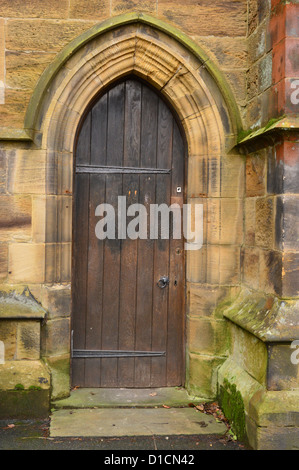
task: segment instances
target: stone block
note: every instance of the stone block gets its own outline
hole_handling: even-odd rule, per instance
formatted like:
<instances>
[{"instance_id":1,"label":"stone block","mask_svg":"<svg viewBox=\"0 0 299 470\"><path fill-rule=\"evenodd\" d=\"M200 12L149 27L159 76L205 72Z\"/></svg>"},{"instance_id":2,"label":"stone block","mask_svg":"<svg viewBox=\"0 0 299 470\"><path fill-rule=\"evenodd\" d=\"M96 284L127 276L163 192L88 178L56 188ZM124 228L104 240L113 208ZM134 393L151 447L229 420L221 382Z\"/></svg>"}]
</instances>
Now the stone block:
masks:
<instances>
[{"instance_id":1,"label":"stone block","mask_svg":"<svg viewBox=\"0 0 299 470\"><path fill-rule=\"evenodd\" d=\"M246 40L242 37L216 37L210 36L209 38L202 36L195 36L191 37L207 52L207 54L213 57L215 61L217 61L221 68L230 69L234 68L241 69L245 69L247 66L247 60L248 56Z\"/></svg>"},{"instance_id":2,"label":"stone block","mask_svg":"<svg viewBox=\"0 0 299 470\"><path fill-rule=\"evenodd\" d=\"M43 283L45 276L45 245L41 244L19 243L14 243L9 245L9 278L11 282Z\"/></svg>"},{"instance_id":3,"label":"stone block","mask_svg":"<svg viewBox=\"0 0 299 470\"><path fill-rule=\"evenodd\" d=\"M112 0L111 5L112 15L115 15L128 12L131 11L140 11L150 13L156 13L157 7L157 1L155 0L132 0L124 2L123 0Z\"/></svg>"},{"instance_id":4,"label":"stone block","mask_svg":"<svg viewBox=\"0 0 299 470\"><path fill-rule=\"evenodd\" d=\"M8 247L6 243L1 243L0 246L0 279L4 279L7 277L8 273Z\"/></svg>"},{"instance_id":5,"label":"stone block","mask_svg":"<svg viewBox=\"0 0 299 470\"><path fill-rule=\"evenodd\" d=\"M14 129L15 128L19 129L23 129L25 115L29 102L32 93L28 90L17 89L5 88L5 105L1 106L0 113L0 122L5 123L5 127Z\"/></svg>"},{"instance_id":6,"label":"stone block","mask_svg":"<svg viewBox=\"0 0 299 470\"><path fill-rule=\"evenodd\" d=\"M10 390L14 391L17 385L22 385L24 390L29 390L33 388L36 388L44 390L49 390L51 380L49 371L42 361L31 361L22 360L18 361L10 361L0 366L0 390Z\"/></svg>"},{"instance_id":7,"label":"stone block","mask_svg":"<svg viewBox=\"0 0 299 470\"><path fill-rule=\"evenodd\" d=\"M17 353L16 360L36 360L40 359L40 321L29 321L22 321L18 322L17 335Z\"/></svg>"},{"instance_id":8,"label":"stone block","mask_svg":"<svg viewBox=\"0 0 299 470\"><path fill-rule=\"evenodd\" d=\"M220 207L221 212L220 221L220 244L241 245L243 241L243 201L239 199L227 198L222 198Z\"/></svg>"},{"instance_id":9,"label":"stone block","mask_svg":"<svg viewBox=\"0 0 299 470\"><path fill-rule=\"evenodd\" d=\"M24 45L26 45L26 50L44 52L58 52L73 39L77 37L82 33L94 25L96 21L65 21L37 19L35 21L23 19L10 19L7 21L6 34L6 49L13 51L24 51Z\"/></svg>"},{"instance_id":10,"label":"stone block","mask_svg":"<svg viewBox=\"0 0 299 470\"><path fill-rule=\"evenodd\" d=\"M259 383L264 386L266 385L267 365L267 348L265 344L253 335L235 325L231 324L231 334L232 350L231 359L237 364Z\"/></svg>"},{"instance_id":11,"label":"stone block","mask_svg":"<svg viewBox=\"0 0 299 470\"><path fill-rule=\"evenodd\" d=\"M255 241L256 219L256 202L255 198L246 198L245 201L245 235L244 233L245 241L245 245L249 246L253 246L255 245Z\"/></svg>"},{"instance_id":12,"label":"stone block","mask_svg":"<svg viewBox=\"0 0 299 470\"><path fill-rule=\"evenodd\" d=\"M248 156L246 160L246 197L255 197L264 196L266 191L265 184L266 186L266 166L265 153L261 152Z\"/></svg>"},{"instance_id":13,"label":"stone block","mask_svg":"<svg viewBox=\"0 0 299 470\"><path fill-rule=\"evenodd\" d=\"M8 191L12 193L45 194L45 179L46 153L43 151L17 150L15 154L8 162Z\"/></svg>"},{"instance_id":14,"label":"stone block","mask_svg":"<svg viewBox=\"0 0 299 470\"><path fill-rule=\"evenodd\" d=\"M4 361L11 361L16 359L17 347L17 322L13 321L5 320L0 320L0 339L4 344Z\"/></svg>"},{"instance_id":15,"label":"stone block","mask_svg":"<svg viewBox=\"0 0 299 470\"><path fill-rule=\"evenodd\" d=\"M242 274L243 282L249 287L258 291L259 287L259 267L260 253L260 249L255 247L245 247L242 251Z\"/></svg>"},{"instance_id":16,"label":"stone block","mask_svg":"<svg viewBox=\"0 0 299 470\"><path fill-rule=\"evenodd\" d=\"M269 197L267 198L260 198L256 200L256 232L255 237L256 245L261 247L270 249L274 247L275 231L274 206L274 202L273 198Z\"/></svg>"},{"instance_id":17,"label":"stone block","mask_svg":"<svg viewBox=\"0 0 299 470\"><path fill-rule=\"evenodd\" d=\"M294 253L288 252L283 256L282 265L282 297L299 297L299 279L298 275L299 259L299 253Z\"/></svg>"},{"instance_id":18,"label":"stone block","mask_svg":"<svg viewBox=\"0 0 299 470\"><path fill-rule=\"evenodd\" d=\"M221 156L221 188L220 195L227 198L232 197L243 197L244 191L245 182L244 173L244 159L240 156L231 155Z\"/></svg>"},{"instance_id":19,"label":"stone block","mask_svg":"<svg viewBox=\"0 0 299 470\"><path fill-rule=\"evenodd\" d=\"M167 21L174 23L184 30L189 34L205 36L246 36L247 3L243 0L238 0L228 3L224 0L220 0L213 4L209 2L199 2L195 0L187 0L184 5L184 8L174 0L159 0L158 5L158 15Z\"/></svg>"},{"instance_id":20,"label":"stone block","mask_svg":"<svg viewBox=\"0 0 299 470\"><path fill-rule=\"evenodd\" d=\"M227 356L229 349L229 339L228 323L223 320L216 321L205 318L189 317L187 321L188 350L192 353L221 356Z\"/></svg>"},{"instance_id":21,"label":"stone block","mask_svg":"<svg viewBox=\"0 0 299 470\"><path fill-rule=\"evenodd\" d=\"M59 285L45 286L42 289L42 304L44 308L48 311L48 318L68 317L71 313L71 289L70 285L65 285L57 284Z\"/></svg>"},{"instance_id":22,"label":"stone block","mask_svg":"<svg viewBox=\"0 0 299 470\"><path fill-rule=\"evenodd\" d=\"M53 0L50 2L40 2L40 0L30 0L30 2L22 2L22 0L2 0L0 7L0 16L7 18L56 18L60 19L62 18L66 18L68 13L68 0Z\"/></svg>"},{"instance_id":23,"label":"stone block","mask_svg":"<svg viewBox=\"0 0 299 470\"><path fill-rule=\"evenodd\" d=\"M188 357L187 374L187 389L189 394L207 399L213 399L216 397L217 389L217 370L226 359L217 357L194 354L190 353Z\"/></svg>"},{"instance_id":24,"label":"stone block","mask_svg":"<svg viewBox=\"0 0 299 470\"><path fill-rule=\"evenodd\" d=\"M14 196L10 195L0 195L0 240L2 241L14 239L27 240L31 238L31 219L32 205L31 196L22 196L18 195Z\"/></svg>"},{"instance_id":25,"label":"stone block","mask_svg":"<svg viewBox=\"0 0 299 470\"><path fill-rule=\"evenodd\" d=\"M0 194L6 192L6 181L7 163L7 153L4 149L0 149Z\"/></svg>"},{"instance_id":26,"label":"stone block","mask_svg":"<svg viewBox=\"0 0 299 470\"><path fill-rule=\"evenodd\" d=\"M291 195L289 196L281 196L277 197L276 204L276 225L275 229L276 241L276 248L286 251L299 251L299 199L298 195Z\"/></svg>"},{"instance_id":27,"label":"stone block","mask_svg":"<svg viewBox=\"0 0 299 470\"><path fill-rule=\"evenodd\" d=\"M56 400L68 397L70 394L70 355L57 356L59 357L46 358L46 363L48 367L51 372L52 386L51 400Z\"/></svg>"},{"instance_id":28,"label":"stone block","mask_svg":"<svg viewBox=\"0 0 299 470\"><path fill-rule=\"evenodd\" d=\"M223 319L221 312L216 310L216 306L221 303L225 301L227 297L230 298L231 293L231 289L227 287L211 286L206 286L199 284L188 283L188 313L190 316L197 317L208 318Z\"/></svg>"},{"instance_id":29,"label":"stone block","mask_svg":"<svg viewBox=\"0 0 299 470\"><path fill-rule=\"evenodd\" d=\"M95 19L100 20L104 20L105 18L110 16L110 0L89 0L88 3L84 3L80 0L70 0L70 8L69 17L72 19L89 19L93 20Z\"/></svg>"},{"instance_id":30,"label":"stone block","mask_svg":"<svg viewBox=\"0 0 299 470\"><path fill-rule=\"evenodd\" d=\"M70 352L70 319L61 319L49 320L46 324L42 326L42 355L47 357L52 356L57 356L66 354Z\"/></svg>"},{"instance_id":31,"label":"stone block","mask_svg":"<svg viewBox=\"0 0 299 470\"><path fill-rule=\"evenodd\" d=\"M251 398L249 406L249 413L252 420L260 427L276 426L283 427L299 427L299 396L298 391L274 391L276 392L260 390Z\"/></svg>"},{"instance_id":32,"label":"stone block","mask_svg":"<svg viewBox=\"0 0 299 470\"><path fill-rule=\"evenodd\" d=\"M276 391L285 390L299 390L299 372L298 365L292 363L291 356L294 351L290 346L290 344L274 344L268 346L268 361L267 386L268 390Z\"/></svg>"},{"instance_id":33,"label":"stone block","mask_svg":"<svg viewBox=\"0 0 299 470\"><path fill-rule=\"evenodd\" d=\"M259 284L260 290L266 293L273 294L282 295L282 257L281 253L273 250L261 250L260 255L259 278Z\"/></svg>"},{"instance_id":34,"label":"stone block","mask_svg":"<svg viewBox=\"0 0 299 470\"><path fill-rule=\"evenodd\" d=\"M6 54L6 86L13 88L17 88L33 90L40 76L45 69L55 58L55 54L35 52L18 52L8 51Z\"/></svg>"}]
</instances>

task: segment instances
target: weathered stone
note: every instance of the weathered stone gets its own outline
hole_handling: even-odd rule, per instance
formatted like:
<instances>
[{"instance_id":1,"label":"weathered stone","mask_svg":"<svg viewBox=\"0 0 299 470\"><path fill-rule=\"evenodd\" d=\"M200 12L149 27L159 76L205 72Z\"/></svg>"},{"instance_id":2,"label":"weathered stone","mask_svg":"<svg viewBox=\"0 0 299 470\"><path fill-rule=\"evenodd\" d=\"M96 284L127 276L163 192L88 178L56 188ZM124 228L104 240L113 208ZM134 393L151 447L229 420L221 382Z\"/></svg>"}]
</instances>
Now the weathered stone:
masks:
<instances>
[{"instance_id":1,"label":"weathered stone","mask_svg":"<svg viewBox=\"0 0 299 470\"><path fill-rule=\"evenodd\" d=\"M282 297L298 297L299 295L298 268L299 264L299 253L291 253L287 252L283 257L282 262Z\"/></svg>"},{"instance_id":2,"label":"weathered stone","mask_svg":"<svg viewBox=\"0 0 299 470\"><path fill-rule=\"evenodd\" d=\"M12 282L22 282L41 283L44 281L45 273L45 245L41 244L19 243L14 243L9 245L9 277Z\"/></svg>"},{"instance_id":3,"label":"weathered stone","mask_svg":"<svg viewBox=\"0 0 299 470\"><path fill-rule=\"evenodd\" d=\"M52 386L51 400L59 400L68 397L70 393L70 356L68 355L63 356L53 357L49 357L45 359L47 366L51 372Z\"/></svg>"},{"instance_id":4,"label":"weathered stone","mask_svg":"<svg viewBox=\"0 0 299 470\"><path fill-rule=\"evenodd\" d=\"M45 193L45 176L46 154L42 151L38 151L18 150L14 156L8 160L8 191L12 193L18 193L41 194Z\"/></svg>"},{"instance_id":5,"label":"weathered stone","mask_svg":"<svg viewBox=\"0 0 299 470\"><path fill-rule=\"evenodd\" d=\"M220 0L215 5L208 2L200 3L194 0L189 0L185 2L183 11L178 3L172 0L159 0L158 5L158 14L182 28L190 34L199 34L203 36L246 36L246 25L247 5L244 0L236 0L230 3Z\"/></svg>"},{"instance_id":6,"label":"weathered stone","mask_svg":"<svg viewBox=\"0 0 299 470\"><path fill-rule=\"evenodd\" d=\"M227 297L230 298L231 290L227 287L212 286L197 284L188 284L188 314L191 316L196 317L194 316L219 319L223 319L223 314L222 316L221 310L217 311L215 310L217 305L224 301Z\"/></svg>"},{"instance_id":7,"label":"weathered stone","mask_svg":"<svg viewBox=\"0 0 299 470\"><path fill-rule=\"evenodd\" d=\"M276 244L278 248L283 250L290 251L294 251L299 250L299 203L298 205L299 198L295 194L290 196L283 196L277 198L276 210Z\"/></svg>"},{"instance_id":8,"label":"weathered stone","mask_svg":"<svg viewBox=\"0 0 299 470\"><path fill-rule=\"evenodd\" d=\"M231 324L231 334L232 352L231 357L234 361L237 364L258 382L262 385L266 386L267 362L267 348L265 344L253 335L240 328L235 325Z\"/></svg>"},{"instance_id":9,"label":"weathered stone","mask_svg":"<svg viewBox=\"0 0 299 470\"><path fill-rule=\"evenodd\" d=\"M265 166L266 164L264 152L260 153L262 154L256 153L258 154L250 155L246 160L246 193L247 197L251 197L264 196L265 194L265 186L266 182L265 175Z\"/></svg>"},{"instance_id":10,"label":"weathered stone","mask_svg":"<svg viewBox=\"0 0 299 470\"><path fill-rule=\"evenodd\" d=\"M249 413L252 420L260 427L274 426L285 427L299 427L299 414L298 410L299 396L298 391L274 391L276 392L260 390L250 399L249 409Z\"/></svg>"},{"instance_id":11,"label":"weathered stone","mask_svg":"<svg viewBox=\"0 0 299 470\"><path fill-rule=\"evenodd\" d=\"M31 238L31 209L32 204L30 196L18 196L0 195L0 234L1 240L19 239L24 240Z\"/></svg>"},{"instance_id":12,"label":"weathered stone","mask_svg":"<svg viewBox=\"0 0 299 470\"><path fill-rule=\"evenodd\" d=\"M42 303L45 309L47 309L50 318L70 316L71 310L71 290L70 285L53 285L51 286L44 286L42 292Z\"/></svg>"},{"instance_id":13,"label":"weathered stone","mask_svg":"<svg viewBox=\"0 0 299 470\"><path fill-rule=\"evenodd\" d=\"M245 234L244 233L245 241L245 245L250 246L254 246L255 244L255 226L256 212L255 208L256 202L254 198L246 198L245 201L245 228L244 226Z\"/></svg>"},{"instance_id":14,"label":"weathered stone","mask_svg":"<svg viewBox=\"0 0 299 470\"><path fill-rule=\"evenodd\" d=\"M139 11L151 13L156 13L157 5L157 4L156 0L129 0L125 2L121 0L112 0L111 4L112 10L112 14L117 14L124 13L128 11Z\"/></svg>"},{"instance_id":15,"label":"weathered stone","mask_svg":"<svg viewBox=\"0 0 299 470\"><path fill-rule=\"evenodd\" d=\"M269 251L261 250L260 253L259 279L259 284L260 290L262 290L266 293L272 293L277 295L282 296L282 256L280 252L273 251Z\"/></svg>"},{"instance_id":16,"label":"weathered stone","mask_svg":"<svg viewBox=\"0 0 299 470\"><path fill-rule=\"evenodd\" d=\"M259 270L260 262L259 264L260 256L260 249L255 247L245 247L242 252L242 267L243 281L247 286L257 290L259 289Z\"/></svg>"},{"instance_id":17,"label":"weathered stone","mask_svg":"<svg viewBox=\"0 0 299 470\"><path fill-rule=\"evenodd\" d=\"M50 52L61 50L65 45L95 24L95 21L90 21L78 22L74 21L36 20L34 22L29 20L16 20L12 19L7 21L6 40L6 46L8 50L17 51L24 51L24 44L26 44L26 50Z\"/></svg>"},{"instance_id":18,"label":"weathered stone","mask_svg":"<svg viewBox=\"0 0 299 470\"><path fill-rule=\"evenodd\" d=\"M206 50L207 54L215 58L221 67L228 69L236 68L243 69L247 67L247 44L245 38L241 37L215 37L211 36L207 38L203 36L193 36L193 39L198 43Z\"/></svg>"},{"instance_id":19,"label":"weathered stone","mask_svg":"<svg viewBox=\"0 0 299 470\"><path fill-rule=\"evenodd\" d=\"M50 386L50 375L48 370L44 363L40 361L27 361L24 360L20 361L12 361L0 366L0 390L15 390L16 385L20 384L24 390L29 390L33 388L45 390L49 390Z\"/></svg>"},{"instance_id":20,"label":"weathered stone","mask_svg":"<svg viewBox=\"0 0 299 470\"><path fill-rule=\"evenodd\" d=\"M274 245L274 207L273 198L262 198L256 200L256 230L255 239L257 246L271 249Z\"/></svg>"},{"instance_id":21,"label":"weathered stone","mask_svg":"<svg viewBox=\"0 0 299 470\"><path fill-rule=\"evenodd\" d=\"M6 52L6 85L13 88L20 88L33 90L40 76L45 69L55 58L55 54L35 52L14 52Z\"/></svg>"},{"instance_id":22,"label":"weathered stone","mask_svg":"<svg viewBox=\"0 0 299 470\"><path fill-rule=\"evenodd\" d=\"M8 273L8 248L7 244L2 243L0 246L0 278L3 279L7 277Z\"/></svg>"},{"instance_id":23,"label":"weathered stone","mask_svg":"<svg viewBox=\"0 0 299 470\"><path fill-rule=\"evenodd\" d=\"M29 90L5 88L5 105L1 106L0 113L0 119L1 123L5 123L5 128L12 128L23 129L25 115L26 111L30 98L31 94Z\"/></svg>"},{"instance_id":24,"label":"weathered stone","mask_svg":"<svg viewBox=\"0 0 299 470\"><path fill-rule=\"evenodd\" d=\"M13 321L0 321L0 339L4 344L4 361L10 361L16 359L17 346L17 322Z\"/></svg>"},{"instance_id":25,"label":"weathered stone","mask_svg":"<svg viewBox=\"0 0 299 470\"><path fill-rule=\"evenodd\" d=\"M226 356L229 350L229 334L227 322L220 320L216 321L208 319L189 317L187 321L188 350L192 353L222 356Z\"/></svg>"},{"instance_id":26,"label":"weathered stone","mask_svg":"<svg viewBox=\"0 0 299 470\"><path fill-rule=\"evenodd\" d=\"M17 334L17 360L36 360L40 359L40 321L29 321L21 321L18 323Z\"/></svg>"},{"instance_id":27,"label":"weathered stone","mask_svg":"<svg viewBox=\"0 0 299 470\"><path fill-rule=\"evenodd\" d=\"M44 3L37 0L30 0L30 2L22 2L22 0L2 0L0 7L0 16L8 18L20 17L25 18L66 18L68 13L68 0L53 0L50 2Z\"/></svg>"},{"instance_id":28,"label":"weathered stone","mask_svg":"<svg viewBox=\"0 0 299 470\"><path fill-rule=\"evenodd\" d=\"M42 326L42 352L43 356L54 356L63 355L70 352L70 322L69 318L67 319L57 319L48 321L45 325Z\"/></svg>"},{"instance_id":29,"label":"weathered stone","mask_svg":"<svg viewBox=\"0 0 299 470\"><path fill-rule=\"evenodd\" d=\"M46 312L36 300L30 291L27 287L13 285L9 285L7 289L2 284L2 289L0 293L0 318L7 319L42 319L46 316ZM33 291L33 286L31 286Z\"/></svg>"},{"instance_id":30,"label":"weathered stone","mask_svg":"<svg viewBox=\"0 0 299 470\"><path fill-rule=\"evenodd\" d=\"M277 390L292 390L299 389L299 374L298 365L292 363L291 358L293 351L290 346L290 344L278 344L268 346L268 352L269 360L267 378L267 386L268 390L276 391Z\"/></svg>"},{"instance_id":31,"label":"weathered stone","mask_svg":"<svg viewBox=\"0 0 299 470\"><path fill-rule=\"evenodd\" d=\"M69 17L73 19L74 18L87 19L95 20L94 19L102 20L110 15L110 4L109 0L90 0L87 5L83 3L79 0L70 0L70 8Z\"/></svg>"},{"instance_id":32,"label":"weathered stone","mask_svg":"<svg viewBox=\"0 0 299 470\"><path fill-rule=\"evenodd\" d=\"M201 355L189 353L188 358L187 371L188 369L187 380L187 387L188 393L197 396L208 399L214 399L217 391L217 368L224 362L225 358L222 358L205 355Z\"/></svg>"}]
</instances>

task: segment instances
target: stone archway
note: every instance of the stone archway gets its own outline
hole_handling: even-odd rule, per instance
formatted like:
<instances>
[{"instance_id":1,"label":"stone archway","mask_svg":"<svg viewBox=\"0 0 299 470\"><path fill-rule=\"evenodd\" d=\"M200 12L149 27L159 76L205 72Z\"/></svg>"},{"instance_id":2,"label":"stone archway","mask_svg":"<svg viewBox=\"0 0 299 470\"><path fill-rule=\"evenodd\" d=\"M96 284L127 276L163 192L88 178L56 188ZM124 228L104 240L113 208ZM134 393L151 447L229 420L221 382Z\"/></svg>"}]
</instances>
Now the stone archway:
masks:
<instances>
[{"instance_id":1,"label":"stone archway","mask_svg":"<svg viewBox=\"0 0 299 470\"><path fill-rule=\"evenodd\" d=\"M25 126L31 133L46 159L44 210L45 214L43 236L45 263L44 274L44 286L56 298L57 316L44 327L44 339L52 337L51 347L43 346L44 356L53 372L53 395L57 397L68 394L69 369L66 364L69 356L66 345L69 341L68 329L70 312L63 299L68 298L71 279L71 212L72 202L73 156L76 130L88 104L103 88L124 76L135 74L151 84L161 92L177 112L186 135L188 150L187 202L192 204L197 201L204 205L204 247L199 252L189 252L187 256L187 378L186 382L189 390L203 397L212 398L215 391L217 367L224 361L227 353L226 323L220 316L210 319L201 314L202 303L208 301L216 303L230 293L231 287L239 283L241 233L242 229L242 205L240 197L242 189L243 162L238 156L227 154L235 143L240 124L237 108L229 88L209 60L197 50L194 44L178 31L145 15L131 15L126 18L112 19L105 25L86 33L61 53L56 63L45 72L38 85L28 110ZM60 328L57 319L61 319Z\"/></svg>"}]
</instances>

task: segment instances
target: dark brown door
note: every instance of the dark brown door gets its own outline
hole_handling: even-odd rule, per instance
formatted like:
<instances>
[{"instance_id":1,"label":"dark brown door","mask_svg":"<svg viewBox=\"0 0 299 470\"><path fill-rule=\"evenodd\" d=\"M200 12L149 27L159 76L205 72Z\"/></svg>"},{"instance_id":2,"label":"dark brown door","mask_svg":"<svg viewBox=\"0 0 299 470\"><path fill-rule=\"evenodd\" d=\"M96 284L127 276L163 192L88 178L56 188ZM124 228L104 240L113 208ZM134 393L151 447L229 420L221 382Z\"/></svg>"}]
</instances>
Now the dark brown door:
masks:
<instances>
[{"instance_id":1,"label":"dark brown door","mask_svg":"<svg viewBox=\"0 0 299 470\"><path fill-rule=\"evenodd\" d=\"M149 216L147 239L132 239L124 236L123 225L119 233L119 196L126 196L126 208L135 203L143 204L150 216L150 204L182 204L184 192L184 146L181 134L172 112L156 92L139 80L128 79L116 85L99 98L87 113L79 131L76 149L73 256L72 382L74 386L89 387L157 387L183 385L184 367L184 239L163 238L159 230L159 239L150 239ZM109 204L116 209L116 238L101 240L95 235L95 228L101 217L95 215L97 206L103 203ZM127 225L135 218L131 215L126 217ZM173 225L170 217L170 233ZM141 228L136 224L136 232Z\"/></svg>"}]
</instances>

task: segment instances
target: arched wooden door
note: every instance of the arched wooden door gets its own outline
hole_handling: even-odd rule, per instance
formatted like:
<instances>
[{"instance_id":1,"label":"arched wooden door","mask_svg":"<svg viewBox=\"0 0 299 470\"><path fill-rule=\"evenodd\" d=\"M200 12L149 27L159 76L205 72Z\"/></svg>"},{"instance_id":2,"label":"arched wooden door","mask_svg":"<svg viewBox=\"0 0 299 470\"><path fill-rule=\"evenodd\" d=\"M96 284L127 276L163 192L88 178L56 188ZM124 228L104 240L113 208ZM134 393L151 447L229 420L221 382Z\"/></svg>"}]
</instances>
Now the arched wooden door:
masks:
<instances>
[{"instance_id":1,"label":"arched wooden door","mask_svg":"<svg viewBox=\"0 0 299 470\"><path fill-rule=\"evenodd\" d=\"M129 78L111 88L94 103L85 117L78 134L75 163L73 253L72 379L73 386L90 387L158 387L182 385L184 381L184 300L185 291L184 239L164 239L159 235L159 239L132 239L125 237L123 229L118 233L119 196L126 196L126 208L135 203L143 204L150 215L150 204L183 204L184 190L184 143L173 113L156 92L138 79ZM97 206L103 203L112 205L116 212L116 239L99 240L95 234L95 228L101 217L95 215ZM126 216L126 224L135 218ZM163 281L164 276L170 280Z\"/></svg>"}]
</instances>

